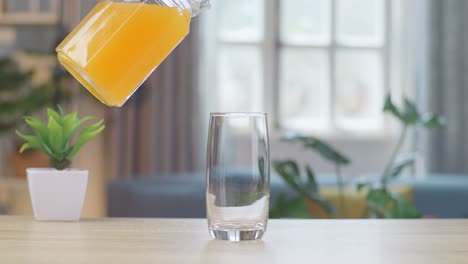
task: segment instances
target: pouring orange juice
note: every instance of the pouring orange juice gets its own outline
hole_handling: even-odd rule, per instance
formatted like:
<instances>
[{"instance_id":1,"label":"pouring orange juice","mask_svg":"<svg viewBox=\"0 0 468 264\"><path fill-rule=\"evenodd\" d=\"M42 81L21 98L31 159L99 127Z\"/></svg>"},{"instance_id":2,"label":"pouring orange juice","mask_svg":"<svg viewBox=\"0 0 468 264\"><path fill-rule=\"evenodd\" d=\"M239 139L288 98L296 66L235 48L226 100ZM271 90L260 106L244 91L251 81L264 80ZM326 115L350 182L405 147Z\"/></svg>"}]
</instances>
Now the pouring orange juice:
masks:
<instances>
[{"instance_id":1,"label":"pouring orange juice","mask_svg":"<svg viewBox=\"0 0 468 264\"><path fill-rule=\"evenodd\" d=\"M125 102L157 67L184 38L189 32L191 18L209 6L209 0L184 0L174 1L170 0L122 1L113 1L107 0L98 3L76 28L72 31L56 49L59 61L84 87L103 103L109 106L122 106Z\"/></svg>"}]
</instances>

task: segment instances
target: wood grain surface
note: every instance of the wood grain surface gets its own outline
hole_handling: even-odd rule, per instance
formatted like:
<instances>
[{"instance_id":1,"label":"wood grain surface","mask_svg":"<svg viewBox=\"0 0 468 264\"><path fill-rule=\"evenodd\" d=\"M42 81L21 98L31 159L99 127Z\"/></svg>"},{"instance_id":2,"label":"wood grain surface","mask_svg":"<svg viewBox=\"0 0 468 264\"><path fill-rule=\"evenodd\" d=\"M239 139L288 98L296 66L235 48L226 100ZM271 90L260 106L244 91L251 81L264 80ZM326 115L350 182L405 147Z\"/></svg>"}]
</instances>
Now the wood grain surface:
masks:
<instances>
[{"instance_id":1,"label":"wood grain surface","mask_svg":"<svg viewBox=\"0 0 468 264\"><path fill-rule=\"evenodd\" d=\"M115 219L83 220L79 222L38 222L26 217L13 217L5 216L0 218L0 263L10 264L23 263L192 263L239 263L243 264L284 263L468 263L468 221L462 220L293 220L270 220L266 235L262 241L236 243L211 240L208 234L206 221L202 219Z\"/></svg>"}]
</instances>

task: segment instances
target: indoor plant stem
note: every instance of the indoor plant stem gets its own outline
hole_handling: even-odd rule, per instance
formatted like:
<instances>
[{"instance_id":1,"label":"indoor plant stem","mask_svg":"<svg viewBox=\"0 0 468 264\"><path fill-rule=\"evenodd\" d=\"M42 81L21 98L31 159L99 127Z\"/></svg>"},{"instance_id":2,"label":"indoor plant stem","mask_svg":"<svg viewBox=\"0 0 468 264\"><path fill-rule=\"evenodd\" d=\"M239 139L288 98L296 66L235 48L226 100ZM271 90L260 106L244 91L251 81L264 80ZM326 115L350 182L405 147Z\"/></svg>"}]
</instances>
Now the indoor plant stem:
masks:
<instances>
[{"instance_id":1,"label":"indoor plant stem","mask_svg":"<svg viewBox=\"0 0 468 264\"><path fill-rule=\"evenodd\" d=\"M381 188L385 190L387 189L387 183L392 166L396 159L398 154L400 151L402 147L407 134L408 126L404 125L401 131L396 145L385 168L382 175L381 176Z\"/></svg>"}]
</instances>

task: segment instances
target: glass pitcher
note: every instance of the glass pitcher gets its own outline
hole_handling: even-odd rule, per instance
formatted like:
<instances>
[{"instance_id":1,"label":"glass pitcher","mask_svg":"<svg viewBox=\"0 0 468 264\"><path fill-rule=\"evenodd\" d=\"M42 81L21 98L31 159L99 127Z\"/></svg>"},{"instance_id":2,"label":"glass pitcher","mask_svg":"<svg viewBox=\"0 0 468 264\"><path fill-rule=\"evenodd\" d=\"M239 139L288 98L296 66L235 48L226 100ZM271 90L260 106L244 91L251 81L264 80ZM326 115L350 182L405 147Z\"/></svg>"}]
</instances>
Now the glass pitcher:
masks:
<instances>
[{"instance_id":1,"label":"glass pitcher","mask_svg":"<svg viewBox=\"0 0 468 264\"><path fill-rule=\"evenodd\" d=\"M103 103L109 106L122 106L156 68L185 37L189 32L191 18L210 7L210 0L106 0L98 3L83 20L63 41L56 49L58 58L64 67L90 92Z\"/></svg>"}]
</instances>

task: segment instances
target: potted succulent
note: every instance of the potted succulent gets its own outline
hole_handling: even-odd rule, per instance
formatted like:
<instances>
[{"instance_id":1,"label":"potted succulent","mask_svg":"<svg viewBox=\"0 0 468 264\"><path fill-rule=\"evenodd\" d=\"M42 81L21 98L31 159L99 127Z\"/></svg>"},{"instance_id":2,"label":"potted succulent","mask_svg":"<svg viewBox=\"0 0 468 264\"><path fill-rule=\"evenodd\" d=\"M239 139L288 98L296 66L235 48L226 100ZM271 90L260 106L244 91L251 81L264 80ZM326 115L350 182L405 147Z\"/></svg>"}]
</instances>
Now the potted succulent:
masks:
<instances>
[{"instance_id":1,"label":"potted succulent","mask_svg":"<svg viewBox=\"0 0 468 264\"><path fill-rule=\"evenodd\" d=\"M24 117L26 124L34 131L34 135L26 135L17 131L17 135L25 141L20 150L21 153L28 149L37 149L43 152L49 157L51 168L28 168L27 172L28 186L35 218L42 221L79 221L85 197L88 179L88 170L72 169L69 168L72 159L77 153L81 147L104 130L103 120L84 128L83 124L95 118L90 116L79 119L76 112L64 115L61 106L58 112L49 108L47 111L48 119L47 125L36 118L29 116Z\"/></svg>"}]
</instances>

